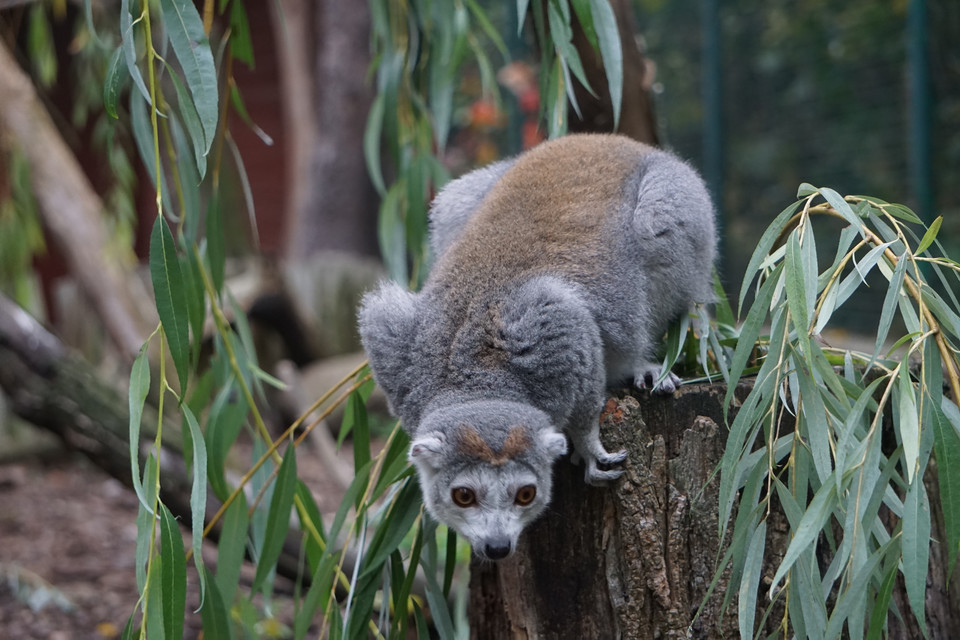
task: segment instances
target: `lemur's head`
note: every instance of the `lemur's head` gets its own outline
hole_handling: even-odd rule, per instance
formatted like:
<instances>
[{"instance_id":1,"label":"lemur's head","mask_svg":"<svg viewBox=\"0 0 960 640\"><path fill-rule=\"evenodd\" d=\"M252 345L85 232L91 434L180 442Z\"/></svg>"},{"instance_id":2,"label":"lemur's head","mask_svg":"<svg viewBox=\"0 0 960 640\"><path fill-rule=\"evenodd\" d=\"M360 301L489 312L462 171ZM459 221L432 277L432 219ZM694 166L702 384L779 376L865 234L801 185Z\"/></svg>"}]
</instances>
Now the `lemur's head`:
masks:
<instances>
[{"instance_id":1,"label":"lemur's head","mask_svg":"<svg viewBox=\"0 0 960 640\"><path fill-rule=\"evenodd\" d=\"M439 408L429 412L422 421L410 449L410 459L417 468L427 510L439 521L452 528L467 539L478 557L498 561L512 553L522 530L547 507L551 495L553 462L567 451L566 438L554 428L544 412L524 404L504 401L481 400Z\"/></svg>"}]
</instances>

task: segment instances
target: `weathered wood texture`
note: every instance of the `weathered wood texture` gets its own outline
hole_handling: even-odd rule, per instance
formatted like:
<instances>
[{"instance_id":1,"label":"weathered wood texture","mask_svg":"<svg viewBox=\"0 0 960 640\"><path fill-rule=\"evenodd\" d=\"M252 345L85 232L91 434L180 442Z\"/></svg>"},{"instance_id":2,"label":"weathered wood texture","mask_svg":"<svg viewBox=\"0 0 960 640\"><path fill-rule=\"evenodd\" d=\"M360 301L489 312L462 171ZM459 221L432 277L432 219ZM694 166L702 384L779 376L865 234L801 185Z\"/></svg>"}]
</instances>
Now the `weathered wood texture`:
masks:
<instances>
[{"instance_id":1,"label":"weathered wood texture","mask_svg":"<svg viewBox=\"0 0 960 640\"><path fill-rule=\"evenodd\" d=\"M470 614L472 637L480 639L738 638L736 598L723 614L722 607L728 576L724 575L697 620L693 620L712 580L718 552L718 478L712 475L722 455L727 435L721 408L725 387L718 385L683 386L675 397L654 397L647 393L619 394L608 402L602 422L602 434L607 450L628 449L624 477L607 489L590 488L582 482L582 469L565 461L554 469L555 493L550 510L524 534L514 556L495 564L472 562ZM956 589L947 594L941 515L935 514L927 597L928 624L932 638L948 638L960 627L960 606ZM775 512L770 515L763 575L771 579L788 541L786 521ZM921 638L900 584L894 597L905 621L889 616L890 638ZM766 620L766 633L772 633L784 613L775 606ZM756 620L760 620L767 603L767 584L761 583ZM928 482L931 504L939 504L933 483ZM742 383L737 395L746 396L750 384Z\"/></svg>"},{"instance_id":2,"label":"weathered wood texture","mask_svg":"<svg viewBox=\"0 0 960 640\"><path fill-rule=\"evenodd\" d=\"M37 95L29 77L18 65L5 45L0 44L0 145L14 145L23 153L30 167L31 182L45 230L55 243L123 358L132 362L145 338L157 323L150 297L134 278L128 277L125 262L110 250L103 218L103 205L73 153L67 146Z\"/></svg>"}]
</instances>

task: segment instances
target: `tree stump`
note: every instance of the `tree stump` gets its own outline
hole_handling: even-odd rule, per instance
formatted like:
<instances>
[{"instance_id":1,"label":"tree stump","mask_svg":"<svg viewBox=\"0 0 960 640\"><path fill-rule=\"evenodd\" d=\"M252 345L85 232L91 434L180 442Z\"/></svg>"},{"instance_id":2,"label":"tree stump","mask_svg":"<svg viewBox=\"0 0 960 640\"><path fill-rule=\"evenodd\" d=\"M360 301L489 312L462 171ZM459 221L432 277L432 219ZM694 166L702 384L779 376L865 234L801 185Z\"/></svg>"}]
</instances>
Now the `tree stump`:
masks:
<instances>
[{"instance_id":1,"label":"tree stump","mask_svg":"<svg viewBox=\"0 0 960 640\"><path fill-rule=\"evenodd\" d=\"M713 475L723 454L727 433L721 407L726 386L699 384L682 387L672 398L634 391L619 393L609 400L601 420L602 439L608 450L628 449L623 476L608 488L592 488L582 482L583 469L563 460L554 470L555 493L549 510L521 536L516 553L498 564L474 560L471 567L470 621L472 637L483 639L739 638L736 597L722 610L729 574L725 573L705 603L718 558L718 477ZM946 593L946 562L941 543L933 541L927 596L927 621L932 638L948 638L960 625L960 602L956 593ZM785 517L774 512L770 515L762 576L772 578L788 542ZM921 638L900 584L893 595L903 620L890 615L890 638ZM766 620L765 633L773 633L782 618L782 605L776 604ZM761 579L757 621L769 603L766 584ZM933 515L934 540L944 540L941 514ZM934 481L930 489L931 504L940 512ZM742 400L752 383L742 381L737 394Z\"/></svg>"}]
</instances>

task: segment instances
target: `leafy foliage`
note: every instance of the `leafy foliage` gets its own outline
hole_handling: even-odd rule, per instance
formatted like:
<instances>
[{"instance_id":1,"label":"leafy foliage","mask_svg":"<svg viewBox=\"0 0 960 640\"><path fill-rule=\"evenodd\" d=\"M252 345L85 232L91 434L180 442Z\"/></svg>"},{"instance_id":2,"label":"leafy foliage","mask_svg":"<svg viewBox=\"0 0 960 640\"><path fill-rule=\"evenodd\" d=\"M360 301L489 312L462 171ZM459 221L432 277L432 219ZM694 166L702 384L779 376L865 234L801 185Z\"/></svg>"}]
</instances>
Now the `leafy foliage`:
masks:
<instances>
[{"instance_id":1,"label":"leafy foliage","mask_svg":"<svg viewBox=\"0 0 960 640\"><path fill-rule=\"evenodd\" d=\"M802 185L798 201L786 209L766 231L750 261L740 298L741 307L751 288L755 294L730 365L730 380L737 380L749 365L756 368L756 385L735 414L721 466L720 505L721 539L736 506L737 514L721 566L732 568L731 589L739 590L741 635L754 636L753 608L759 593L785 606L779 632L814 638L839 637L845 629L849 637L880 636L890 609L890 594L897 572L902 574L912 612L925 630L924 607L931 527L930 505L924 480L933 453L939 478L940 505L946 521L950 567L956 561L960 531L957 470L960 466L960 411L944 393L944 383L955 398L960 396L960 367L956 347L960 334L954 289L960 281L960 264L934 252L939 219L918 238L916 216L904 206ZM831 348L820 336L834 314L876 270L889 282L872 354ZM789 523L790 543L769 584L761 591L759 554L763 553L767 520L772 510L782 510ZM839 234L833 263L821 270L813 222L818 215L838 218L847 224ZM896 320L903 326L903 335L887 347ZM759 328L768 323L770 335L758 337ZM733 386L726 396L727 407L733 403ZM884 441L885 426L896 442Z\"/></svg>"}]
</instances>

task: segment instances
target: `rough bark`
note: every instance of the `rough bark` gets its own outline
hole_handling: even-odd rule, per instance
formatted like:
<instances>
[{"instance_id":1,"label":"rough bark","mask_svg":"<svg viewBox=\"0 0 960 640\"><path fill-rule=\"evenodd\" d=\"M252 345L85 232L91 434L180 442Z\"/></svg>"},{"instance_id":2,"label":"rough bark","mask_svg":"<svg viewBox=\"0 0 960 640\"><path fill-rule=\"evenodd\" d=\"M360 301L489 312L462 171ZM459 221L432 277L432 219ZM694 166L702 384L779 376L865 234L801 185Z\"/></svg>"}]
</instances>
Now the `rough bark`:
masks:
<instances>
[{"instance_id":1,"label":"rough bark","mask_svg":"<svg viewBox=\"0 0 960 640\"><path fill-rule=\"evenodd\" d=\"M609 401L602 422L603 440L609 449L626 448L630 453L623 478L607 489L590 488L582 482L582 469L565 462L555 469L555 494L550 511L524 534L514 556L495 564L474 562L471 568L471 630L474 638L498 639L738 638L736 599L723 613L722 605L729 576L725 574L695 620L713 577L718 550L717 495L719 480L712 474L722 455L727 437L721 410L724 386L694 385L682 387L675 397L653 397L648 394L619 395ZM960 610L955 589L947 594L944 557L942 517L935 514L930 573L927 591L927 619L931 638L947 638L960 626ZM774 512L769 521L763 576L772 577L788 541L786 521ZM891 615L888 622L891 639L920 637L900 585L895 596L903 621ZM766 633L774 632L782 616L782 609L767 617ZM767 603L765 586L761 584L757 621ZM742 382L738 394L746 395L750 386Z\"/></svg>"},{"instance_id":2,"label":"rough bark","mask_svg":"<svg viewBox=\"0 0 960 640\"><path fill-rule=\"evenodd\" d=\"M127 277L123 266L107 248L107 237L102 218L103 205L76 159L38 98L30 79L20 68L5 45L0 44L0 141L17 146L24 154L30 166L31 181L45 228L56 244L121 354L132 361L155 322L143 314L154 307L144 291L136 286L134 279Z\"/></svg>"},{"instance_id":3,"label":"rough bark","mask_svg":"<svg viewBox=\"0 0 960 640\"><path fill-rule=\"evenodd\" d=\"M645 58L637 43L632 4L627 0L613 0L611 4L616 15L623 56L623 88L620 119L617 131L639 141L654 145L658 145L658 139L652 99L649 92L653 79L653 68ZM571 110L570 131L591 132L610 132L614 130L613 108L601 56L591 46L578 22L575 23L573 43L582 61L585 73L596 96L591 95L581 84L575 83L575 92L582 117L578 119L576 113Z\"/></svg>"}]
</instances>

